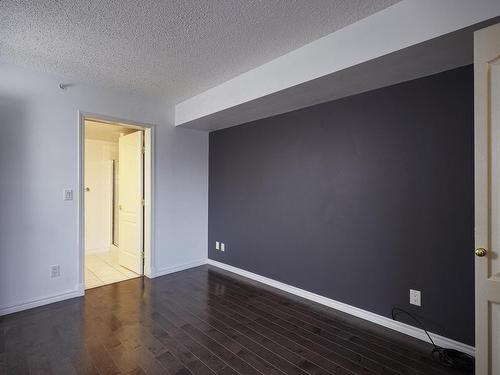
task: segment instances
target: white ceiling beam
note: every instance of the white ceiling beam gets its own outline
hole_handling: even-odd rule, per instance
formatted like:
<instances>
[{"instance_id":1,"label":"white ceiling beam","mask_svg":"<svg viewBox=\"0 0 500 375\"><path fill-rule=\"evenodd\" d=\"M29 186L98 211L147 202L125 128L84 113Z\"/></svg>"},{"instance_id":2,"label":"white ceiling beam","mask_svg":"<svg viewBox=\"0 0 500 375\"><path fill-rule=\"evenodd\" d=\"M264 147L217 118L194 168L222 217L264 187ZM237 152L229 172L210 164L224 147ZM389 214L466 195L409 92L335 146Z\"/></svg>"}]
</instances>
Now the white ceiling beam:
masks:
<instances>
[{"instance_id":1,"label":"white ceiling beam","mask_svg":"<svg viewBox=\"0 0 500 375\"><path fill-rule=\"evenodd\" d=\"M247 115L250 103L265 103L268 97L273 108L267 108L265 116L283 112L286 100L272 100L272 96L299 85L325 77L352 67L427 41L500 15L500 0L405 0L373 15L317 40L180 103L175 106L175 125L210 130L231 126L263 117L256 108L251 108L252 116ZM303 105L296 103L294 109L313 104L304 99ZM239 116L238 110L240 106L247 116ZM344 89L345 94L349 94L349 90Z\"/></svg>"}]
</instances>

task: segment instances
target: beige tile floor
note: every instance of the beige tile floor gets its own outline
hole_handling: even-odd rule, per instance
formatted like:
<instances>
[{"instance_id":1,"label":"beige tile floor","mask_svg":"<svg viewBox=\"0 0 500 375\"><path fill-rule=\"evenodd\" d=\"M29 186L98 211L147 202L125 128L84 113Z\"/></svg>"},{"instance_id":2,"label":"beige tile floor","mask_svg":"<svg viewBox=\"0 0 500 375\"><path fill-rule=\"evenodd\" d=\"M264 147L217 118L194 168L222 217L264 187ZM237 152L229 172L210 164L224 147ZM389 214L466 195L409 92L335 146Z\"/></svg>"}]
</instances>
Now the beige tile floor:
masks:
<instances>
[{"instance_id":1,"label":"beige tile floor","mask_svg":"<svg viewBox=\"0 0 500 375\"><path fill-rule=\"evenodd\" d=\"M141 276L123 267L118 264L118 256L116 251L111 251L107 252L89 254L85 256L85 289L92 288L137 277Z\"/></svg>"}]
</instances>

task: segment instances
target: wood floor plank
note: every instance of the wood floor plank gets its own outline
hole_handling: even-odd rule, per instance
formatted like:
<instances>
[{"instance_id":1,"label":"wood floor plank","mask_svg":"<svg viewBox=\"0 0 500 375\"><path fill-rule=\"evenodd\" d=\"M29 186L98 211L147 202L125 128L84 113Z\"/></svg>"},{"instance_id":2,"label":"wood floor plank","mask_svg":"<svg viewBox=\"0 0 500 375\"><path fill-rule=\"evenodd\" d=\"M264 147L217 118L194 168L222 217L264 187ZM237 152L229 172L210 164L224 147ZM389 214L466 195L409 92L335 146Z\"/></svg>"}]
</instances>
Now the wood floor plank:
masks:
<instances>
[{"instance_id":1,"label":"wood floor plank","mask_svg":"<svg viewBox=\"0 0 500 375\"><path fill-rule=\"evenodd\" d=\"M116 365L105 348L101 345L97 344L98 345L92 344L89 347L89 352L92 359L99 372L99 374L104 375L112 375L121 374L121 372Z\"/></svg>"},{"instance_id":2,"label":"wood floor plank","mask_svg":"<svg viewBox=\"0 0 500 375\"><path fill-rule=\"evenodd\" d=\"M177 375L189 375L193 373L181 364L182 363L171 353L167 351L163 353L156 357L157 360L168 370L170 374Z\"/></svg>"},{"instance_id":3,"label":"wood floor plank","mask_svg":"<svg viewBox=\"0 0 500 375\"><path fill-rule=\"evenodd\" d=\"M195 314L202 319L206 319L208 325L217 329L236 339L240 338L241 334L236 332L235 336L235 329L225 326L224 322L229 325L238 326L242 323L232 319L221 311L217 311L214 309L210 309L210 313L200 312L199 308L191 304L184 307L186 314ZM292 348L288 347L293 353L302 355L305 359L309 358L318 365L331 373L338 374L353 374L353 372L348 371L333 363L326 363L326 358L322 358L322 360L317 360L317 357L313 354L308 355L307 349L296 346ZM242 345L246 345L250 350L254 350L257 355L262 352L259 348L255 349L255 345L251 345L247 342ZM274 360L275 353L270 352L272 357L266 356L266 353L260 354L264 356L271 362ZM278 344L279 339L274 341ZM171 299L170 299L171 302L176 302ZM204 327L206 329L212 329Z\"/></svg>"},{"instance_id":4,"label":"wood floor plank","mask_svg":"<svg viewBox=\"0 0 500 375\"><path fill-rule=\"evenodd\" d=\"M132 355L133 354L137 360L137 364L140 369L144 371L148 375L155 375L170 374L167 368L162 365L156 358L151 351L146 348L142 346L133 351ZM165 353L164 350L160 355Z\"/></svg>"},{"instance_id":5,"label":"wood floor plank","mask_svg":"<svg viewBox=\"0 0 500 375\"><path fill-rule=\"evenodd\" d=\"M77 372L73 366L69 358L60 358L56 359L53 359L51 363L52 367L52 371L54 375L77 375Z\"/></svg>"},{"instance_id":6,"label":"wood floor plank","mask_svg":"<svg viewBox=\"0 0 500 375\"><path fill-rule=\"evenodd\" d=\"M245 344L241 343L241 340L235 340L240 336L234 330L221 324L214 323L212 315L210 318L210 322L203 320L203 318L193 313L193 307L185 308L177 302L174 306L175 301L169 298L169 306L177 313L182 314L187 321L202 332L227 348L233 353L255 368L261 373L267 375L281 375L285 374L270 362L266 361L265 357L270 358L275 353L269 352L262 357L258 354L265 352L265 348L260 347L254 352L250 349L255 349L258 344L249 344L249 341L243 340ZM248 349L245 345L249 345Z\"/></svg>"},{"instance_id":7,"label":"wood floor plank","mask_svg":"<svg viewBox=\"0 0 500 375\"><path fill-rule=\"evenodd\" d=\"M211 277L219 282L230 283L235 288L247 291L250 289L250 294L259 301L257 303L273 306L278 306L286 312L306 321L320 325L322 329L332 330L336 333L343 331L347 334L351 334L351 340L362 345L367 345L389 356L399 358L402 362L411 361L414 366L421 366L424 371L430 371L428 362L428 358L413 350L409 350L403 346L400 342L396 343L389 339L371 334L367 331L346 323L346 319L340 319L331 314L323 314L307 305L300 303L295 303L290 300L269 292L264 289L256 287L251 284L228 278L218 271L209 270Z\"/></svg>"},{"instance_id":8,"label":"wood floor plank","mask_svg":"<svg viewBox=\"0 0 500 375\"><path fill-rule=\"evenodd\" d=\"M191 372L195 375L212 375L216 373L207 366L186 347L181 343L177 341L158 325L155 323L151 328L152 335L160 341L175 357L178 360ZM157 357L160 362L165 361L164 353Z\"/></svg>"},{"instance_id":9,"label":"wood floor plank","mask_svg":"<svg viewBox=\"0 0 500 375\"><path fill-rule=\"evenodd\" d=\"M443 367L430 359L430 345L362 320L210 266L203 266L153 279L139 278L89 290L85 296L5 316L0 317L0 375L36 374L95 375L118 374L151 375L161 374L184 375L372 375L376 374L403 375L460 375L458 371Z\"/></svg>"},{"instance_id":10,"label":"wood floor plank","mask_svg":"<svg viewBox=\"0 0 500 375\"><path fill-rule=\"evenodd\" d=\"M220 373L227 365L226 363L188 335L181 329L177 327L166 317L158 312L153 313L153 319L165 330L185 346L195 355L208 367L216 373Z\"/></svg>"},{"instance_id":11,"label":"wood floor plank","mask_svg":"<svg viewBox=\"0 0 500 375\"><path fill-rule=\"evenodd\" d=\"M299 332L305 337L314 342L313 334L321 337L320 342L327 347L334 349L329 342L333 343L362 356L368 361L370 367L375 371L385 370L389 373L399 373L409 375L422 375L425 373L407 366L403 363L395 361L393 356L384 356L375 351L368 349L363 345L359 345L352 340L352 336L339 335L334 333L329 332L317 326L310 324L291 315L285 313L269 305L263 305L254 299L230 289L226 294L226 296L230 295L239 305L244 307L245 311L252 311L256 316L255 321L262 324L269 322L274 322L278 325L293 332ZM335 350L338 350L338 346L334 346Z\"/></svg>"},{"instance_id":12,"label":"wood floor plank","mask_svg":"<svg viewBox=\"0 0 500 375\"><path fill-rule=\"evenodd\" d=\"M206 335L201 331L194 327L189 324L185 324L182 328L192 337L201 343L211 351L217 355L238 372L243 374L256 375L263 374L257 370L245 361L241 359L241 357L234 353L230 351L225 347L215 340Z\"/></svg>"},{"instance_id":13,"label":"wood floor plank","mask_svg":"<svg viewBox=\"0 0 500 375\"><path fill-rule=\"evenodd\" d=\"M216 311L213 310L205 316L207 320L209 320L211 325L224 332L230 337L237 341L257 355L264 359L275 366L279 369L287 374L297 374L304 375L306 373L297 367L291 362L286 359L295 354L286 352L284 357L272 351L272 347L265 346L265 340L252 340L252 338L245 335L241 330L241 323L228 321L225 316L218 315ZM203 316L204 312L202 312L192 305L188 305L191 311L196 311Z\"/></svg>"},{"instance_id":14,"label":"wood floor plank","mask_svg":"<svg viewBox=\"0 0 500 375\"><path fill-rule=\"evenodd\" d=\"M281 323L274 325L279 328L278 332L284 336L291 335L296 335L296 331L301 331L299 335L313 343L320 343L324 349L320 354L327 356L333 353L341 353L344 357L350 359L353 363L366 365L373 371L377 373L385 371L388 373L396 373L390 369L385 369L378 364L371 361L355 352L354 352L334 343L331 343L321 337L317 338L311 333L306 332L299 327L291 326L287 326L286 322L270 315L263 311L253 311L253 307L244 301L237 300L231 295L229 290L225 290L224 298L219 300L220 304L226 307L231 313L236 320L245 321L247 325L251 324L263 316L270 321ZM221 298L215 293L211 293L214 299ZM261 329L265 335L268 331L265 329Z\"/></svg>"},{"instance_id":15,"label":"wood floor plank","mask_svg":"<svg viewBox=\"0 0 500 375\"><path fill-rule=\"evenodd\" d=\"M5 328L0 328L0 354L3 354L5 351Z\"/></svg>"},{"instance_id":16,"label":"wood floor plank","mask_svg":"<svg viewBox=\"0 0 500 375\"><path fill-rule=\"evenodd\" d=\"M418 352L409 350L403 346L385 338L378 338L342 323L340 329L338 321L332 322L335 324L326 324L316 317L331 321L328 316L319 314L309 307L302 306L302 310L295 307L301 304L294 303L290 308L290 300L284 300L265 290L242 283L220 275L218 271L211 271L212 282L230 285L230 293L234 293L236 289L242 298L247 299L252 306L262 309L267 312L276 313L295 324L303 328L307 327L312 332L319 332L328 338L337 336L368 350L380 361L386 361L378 355L382 355L390 360L401 373L411 373L415 370L420 373L425 374L430 372L435 373L450 374L449 368L437 368L428 355L430 347L425 357ZM356 350L360 353L367 353L366 350ZM259 298L264 294L267 298Z\"/></svg>"},{"instance_id":17,"label":"wood floor plank","mask_svg":"<svg viewBox=\"0 0 500 375\"><path fill-rule=\"evenodd\" d=\"M282 329L276 335L274 332L259 326L252 326L253 321L247 317L251 312L241 314L234 310L230 304L223 299L218 303L207 298L206 304L212 308L211 313L214 316L216 311L223 314L231 320L238 323L238 327L248 334L261 336L294 353L303 355L305 358L299 359L297 363L305 361L309 361L323 367L329 371L335 372L342 372L338 367L341 366L348 370L357 374L373 374L374 372L359 365L360 359L358 358L350 359L340 356L336 353L323 348L319 350L314 342L301 338L293 333ZM305 368L311 367L308 362L305 362ZM206 295L203 291L202 298ZM215 295L212 299L218 298Z\"/></svg>"},{"instance_id":18,"label":"wood floor plank","mask_svg":"<svg viewBox=\"0 0 500 375\"><path fill-rule=\"evenodd\" d=\"M163 306L161 310L163 314L166 314L178 327L182 329L195 340L220 358L231 367L239 372L244 374L255 375L261 374L261 373L245 361L241 359L241 355L234 353L229 350L217 340L214 339L207 335L202 331L194 327L187 321L185 317L182 317L167 307Z\"/></svg>"},{"instance_id":19,"label":"wood floor plank","mask_svg":"<svg viewBox=\"0 0 500 375\"><path fill-rule=\"evenodd\" d=\"M285 292L271 287L253 280L242 277L212 266L204 267L205 274L205 279L209 275L210 279L220 280L221 277L227 280L231 280L235 285L244 285L246 288L250 286L257 293L265 296L269 299L280 302L287 305L292 304L294 308L301 308L309 314L313 314L332 319L337 322L347 325L361 333L360 337L368 337L381 342L383 346L388 347L406 354L410 356L415 356L416 360L428 359L428 354L431 349L430 344L419 340L414 340L408 341L408 336L337 310L332 309L325 306ZM203 272L196 272L197 276L202 276Z\"/></svg>"},{"instance_id":20,"label":"wood floor plank","mask_svg":"<svg viewBox=\"0 0 500 375\"><path fill-rule=\"evenodd\" d=\"M404 370L407 373L422 373L426 374L431 372L437 374L441 373L444 374L456 373L456 371L440 366L436 366L436 363L431 361L429 355L427 355L426 361L421 361L424 363L419 363L419 365L414 368L410 367ZM224 290L226 297L232 293L233 286L232 284L228 285L218 283L216 287L214 287L213 293L217 294L217 290ZM429 367L430 362L433 366ZM253 299L250 304L254 303ZM239 308L242 306L239 304ZM191 279L193 277L190 275ZM213 280L209 282L214 282ZM410 362L409 360L406 362Z\"/></svg>"}]
</instances>

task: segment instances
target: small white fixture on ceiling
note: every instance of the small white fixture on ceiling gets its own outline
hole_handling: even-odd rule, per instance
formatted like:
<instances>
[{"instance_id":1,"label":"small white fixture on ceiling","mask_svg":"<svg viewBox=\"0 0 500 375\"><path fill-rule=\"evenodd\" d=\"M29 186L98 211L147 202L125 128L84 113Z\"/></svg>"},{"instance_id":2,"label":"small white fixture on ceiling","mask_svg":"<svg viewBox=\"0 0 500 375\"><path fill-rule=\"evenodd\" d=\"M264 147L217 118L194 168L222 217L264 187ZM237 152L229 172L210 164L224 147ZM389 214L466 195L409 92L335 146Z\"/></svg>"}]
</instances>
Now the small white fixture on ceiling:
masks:
<instances>
[{"instance_id":1,"label":"small white fixture on ceiling","mask_svg":"<svg viewBox=\"0 0 500 375\"><path fill-rule=\"evenodd\" d=\"M74 86L74 84L70 83L61 83L60 82L59 87L61 90L66 90L70 87Z\"/></svg>"}]
</instances>

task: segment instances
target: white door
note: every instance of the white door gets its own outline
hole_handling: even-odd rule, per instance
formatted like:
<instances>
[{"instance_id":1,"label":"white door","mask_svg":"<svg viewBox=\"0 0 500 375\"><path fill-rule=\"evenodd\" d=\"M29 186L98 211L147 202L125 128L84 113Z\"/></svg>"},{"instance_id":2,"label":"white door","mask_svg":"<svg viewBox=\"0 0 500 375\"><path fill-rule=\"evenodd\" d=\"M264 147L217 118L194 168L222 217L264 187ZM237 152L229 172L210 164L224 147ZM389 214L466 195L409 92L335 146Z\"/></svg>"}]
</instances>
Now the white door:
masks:
<instances>
[{"instance_id":1,"label":"white door","mask_svg":"<svg viewBox=\"0 0 500 375\"><path fill-rule=\"evenodd\" d=\"M85 184L85 253L109 251L112 235L112 163L109 159L104 161L85 161Z\"/></svg>"},{"instance_id":2,"label":"white door","mask_svg":"<svg viewBox=\"0 0 500 375\"><path fill-rule=\"evenodd\" d=\"M475 249L475 289L476 295L475 308L476 330L476 375L500 375L500 23L476 32L474 36L475 104Z\"/></svg>"},{"instance_id":3,"label":"white door","mask_svg":"<svg viewBox=\"0 0 500 375\"><path fill-rule=\"evenodd\" d=\"M143 218L144 214L143 209L143 131L138 131L119 138L119 217L119 249L118 254L119 264L139 274L143 274Z\"/></svg>"}]
</instances>

